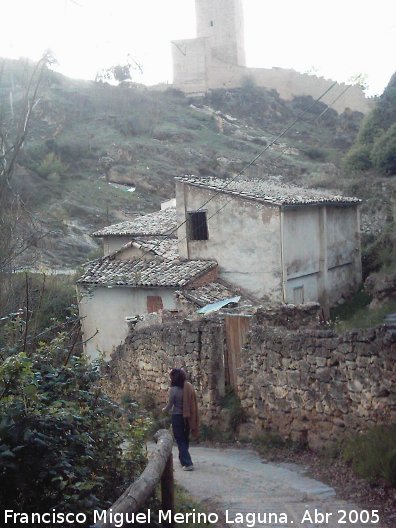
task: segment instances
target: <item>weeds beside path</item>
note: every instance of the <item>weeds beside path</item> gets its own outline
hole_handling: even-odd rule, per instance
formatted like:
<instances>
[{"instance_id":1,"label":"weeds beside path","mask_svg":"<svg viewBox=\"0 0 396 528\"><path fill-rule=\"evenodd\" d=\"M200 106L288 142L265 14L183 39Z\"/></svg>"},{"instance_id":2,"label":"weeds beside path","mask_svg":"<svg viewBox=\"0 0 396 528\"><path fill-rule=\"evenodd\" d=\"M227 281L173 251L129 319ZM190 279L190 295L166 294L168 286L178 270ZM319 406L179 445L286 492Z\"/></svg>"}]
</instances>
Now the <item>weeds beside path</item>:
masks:
<instances>
[{"instance_id":1,"label":"weeds beside path","mask_svg":"<svg viewBox=\"0 0 396 528\"><path fill-rule=\"evenodd\" d=\"M358 505L362 508L371 510L378 509L381 514L381 521L385 528L394 528L396 525L396 488L388 486L383 482L370 483L362 478L355 475L349 466L339 458L317 454L307 450L300 451L284 448L273 449L264 454L264 457L272 462L285 462L297 464L306 468L307 474L324 482L335 489L336 493L345 500L350 501Z\"/></svg>"}]
</instances>

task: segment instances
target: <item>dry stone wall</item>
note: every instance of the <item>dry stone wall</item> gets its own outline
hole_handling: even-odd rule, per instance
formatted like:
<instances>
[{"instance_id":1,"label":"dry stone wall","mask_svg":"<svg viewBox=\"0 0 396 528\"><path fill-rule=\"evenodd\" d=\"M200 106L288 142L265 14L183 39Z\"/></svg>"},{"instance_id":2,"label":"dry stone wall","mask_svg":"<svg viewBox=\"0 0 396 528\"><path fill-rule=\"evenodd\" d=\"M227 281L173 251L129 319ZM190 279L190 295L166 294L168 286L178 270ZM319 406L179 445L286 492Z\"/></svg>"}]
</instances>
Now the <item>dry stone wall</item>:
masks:
<instances>
[{"instance_id":1,"label":"dry stone wall","mask_svg":"<svg viewBox=\"0 0 396 528\"><path fill-rule=\"evenodd\" d=\"M238 393L244 408L256 427L256 431L268 429L293 438L297 441L307 441L311 447L319 447L348 433L364 430L375 424L396 422L396 337L394 329L382 327L338 336L332 331L316 329L300 331L290 330L257 322L251 330L248 342L242 352L242 366L238 374Z\"/></svg>"},{"instance_id":2,"label":"dry stone wall","mask_svg":"<svg viewBox=\"0 0 396 528\"><path fill-rule=\"evenodd\" d=\"M146 394L151 394L160 407L166 402L169 386L169 372L173 367L185 368L190 380L196 388L202 417L205 422L210 423L215 420L220 410L219 403L224 392L224 350L225 336L222 320L211 319L198 321L179 320L167 322L162 325L151 326L136 331L132 328L130 333L124 344L118 348L108 366L109 371L104 384L106 391L118 400L127 393L139 400L143 400Z\"/></svg>"},{"instance_id":3,"label":"dry stone wall","mask_svg":"<svg viewBox=\"0 0 396 528\"><path fill-rule=\"evenodd\" d=\"M261 311L254 317L246 344L241 351L241 366L237 371L237 392L249 422L243 428L253 435L268 430L278 432L281 436L308 442L311 447L318 448L349 433L364 430L375 424L396 422L396 328L383 326L373 329L356 331L340 336L329 330L318 327L315 306L299 310L285 306L279 311ZM160 406L166 401L168 388L168 372L173 367L185 367L198 392L202 421L209 425L217 426L224 415L220 404L225 390L224 358L226 350L225 324L220 317L196 320L176 320L138 330L132 329L124 345L117 350L109 364L109 375L105 384L108 392L119 398L124 394L131 394L139 400L147 393L152 394Z\"/></svg>"}]
</instances>

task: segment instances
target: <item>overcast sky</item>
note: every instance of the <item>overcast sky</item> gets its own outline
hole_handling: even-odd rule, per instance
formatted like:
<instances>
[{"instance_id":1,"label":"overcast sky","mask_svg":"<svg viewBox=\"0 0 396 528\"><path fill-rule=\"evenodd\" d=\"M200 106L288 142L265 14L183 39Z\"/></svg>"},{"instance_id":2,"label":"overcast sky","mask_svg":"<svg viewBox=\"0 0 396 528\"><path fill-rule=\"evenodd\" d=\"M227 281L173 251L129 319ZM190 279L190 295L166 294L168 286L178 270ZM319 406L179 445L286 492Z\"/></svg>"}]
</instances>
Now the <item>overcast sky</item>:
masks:
<instances>
[{"instance_id":1,"label":"overcast sky","mask_svg":"<svg viewBox=\"0 0 396 528\"><path fill-rule=\"evenodd\" d=\"M128 54L142 64L144 74L136 73L134 80L142 83L172 82L171 40L195 37L194 0L1 0L2 25L0 35L0 56L16 58L23 56L38 59L45 49L50 48L58 62L57 70L72 77L92 80L99 69L127 61ZM369 95L381 93L396 69L395 59L396 43L396 0L334 0L327 2L320 0L243 0L245 20L245 45L248 65L258 67L290 67L302 72L316 70L318 74L344 82L358 73L368 74Z\"/></svg>"}]
</instances>

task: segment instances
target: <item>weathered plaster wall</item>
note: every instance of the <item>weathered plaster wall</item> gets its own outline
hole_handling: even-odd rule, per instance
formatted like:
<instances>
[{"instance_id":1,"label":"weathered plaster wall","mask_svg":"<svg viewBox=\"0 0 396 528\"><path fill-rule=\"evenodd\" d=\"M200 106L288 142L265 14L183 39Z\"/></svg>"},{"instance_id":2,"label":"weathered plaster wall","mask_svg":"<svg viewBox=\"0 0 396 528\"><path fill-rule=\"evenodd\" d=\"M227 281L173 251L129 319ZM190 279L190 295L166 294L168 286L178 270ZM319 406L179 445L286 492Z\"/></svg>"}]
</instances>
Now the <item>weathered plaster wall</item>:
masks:
<instances>
[{"instance_id":1,"label":"weathered plaster wall","mask_svg":"<svg viewBox=\"0 0 396 528\"><path fill-rule=\"evenodd\" d=\"M115 260L128 260L136 258L147 260L152 260L156 257L154 254L145 250L132 246L127 248L115 255Z\"/></svg>"},{"instance_id":2,"label":"weathered plaster wall","mask_svg":"<svg viewBox=\"0 0 396 528\"><path fill-rule=\"evenodd\" d=\"M82 335L83 341L88 340L84 346L86 354L92 359L97 358L101 352L105 352L105 357L109 359L113 351L124 341L128 334L128 325L124 318L148 313L147 306L147 295L161 296L164 308L169 310L177 307L173 289L158 288L146 289L116 287L112 288L98 287L86 292L79 286L79 311L82 322Z\"/></svg>"},{"instance_id":3,"label":"weathered plaster wall","mask_svg":"<svg viewBox=\"0 0 396 528\"><path fill-rule=\"evenodd\" d=\"M347 296L357 289L361 281L361 265L359 211L357 206L341 207L324 205L301 208L287 208L283 213L282 221L283 243L283 259L285 287L285 301L290 303L320 301L324 307L334 304L342 295ZM295 288L303 288L303 298L299 302L296 298Z\"/></svg>"},{"instance_id":4,"label":"weathered plaster wall","mask_svg":"<svg viewBox=\"0 0 396 528\"><path fill-rule=\"evenodd\" d=\"M179 251L182 256L192 259L215 259L219 266L219 276L230 283L244 289L256 297L281 302L282 294L280 231L280 213L278 207L267 206L253 201L249 201L223 194L219 194L203 207L207 214L209 241L187 241L187 227L184 221L186 212L195 211L212 196L213 192L202 188L186 185L178 181L176 185L177 207L177 222L181 226L178 232Z\"/></svg>"},{"instance_id":5,"label":"weathered plaster wall","mask_svg":"<svg viewBox=\"0 0 396 528\"><path fill-rule=\"evenodd\" d=\"M303 298L299 302L305 302L318 301L319 297L319 285L321 246L321 230L320 211L319 207L288 209L283 213L283 259L285 287L285 302L297 303L294 292L295 288L303 288Z\"/></svg>"},{"instance_id":6,"label":"weathered plaster wall","mask_svg":"<svg viewBox=\"0 0 396 528\"><path fill-rule=\"evenodd\" d=\"M107 237L103 237L103 255L106 256L111 253L119 249L124 245L129 242L130 242L131 238L130 236L105 236Z\"/></svg>"},{"instance_id":7,"label":"weathered plaster wall","mask_svg":"<svg viewBox=\"0 0 396 528\"><path fill-rule=\"evenodd\" d=\"M343 295L347 295L356 290L361 283L362 279L361 254L360 233L360 212L358 208L352 207L343 208L337 207L326 207L326 230L327 252L327 264L328 268L327 281L327 286L330 304L336 301Z\"/></svg>"}]
</instances>

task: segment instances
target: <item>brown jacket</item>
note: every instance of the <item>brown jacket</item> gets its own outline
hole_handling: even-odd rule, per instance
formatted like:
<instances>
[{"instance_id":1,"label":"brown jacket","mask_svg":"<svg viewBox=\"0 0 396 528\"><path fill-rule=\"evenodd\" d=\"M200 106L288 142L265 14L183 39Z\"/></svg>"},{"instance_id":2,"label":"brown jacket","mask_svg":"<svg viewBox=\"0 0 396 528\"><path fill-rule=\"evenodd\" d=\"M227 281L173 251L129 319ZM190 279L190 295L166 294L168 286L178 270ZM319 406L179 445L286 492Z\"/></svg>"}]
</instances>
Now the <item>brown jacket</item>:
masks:
<instances>
[{"instance_id":1,"label":"brown jacket","mask_svg":"<svg viewBox=\"0 0 396 528\"><path fill-rule=\"evenodd\" d=\"M199 420L197 400L195 391L193 387L187 380L184 384L183 393L183 418L188 419L189 428L193 438L197 438L199 433Z\"/></svg>"}]
</instances>

